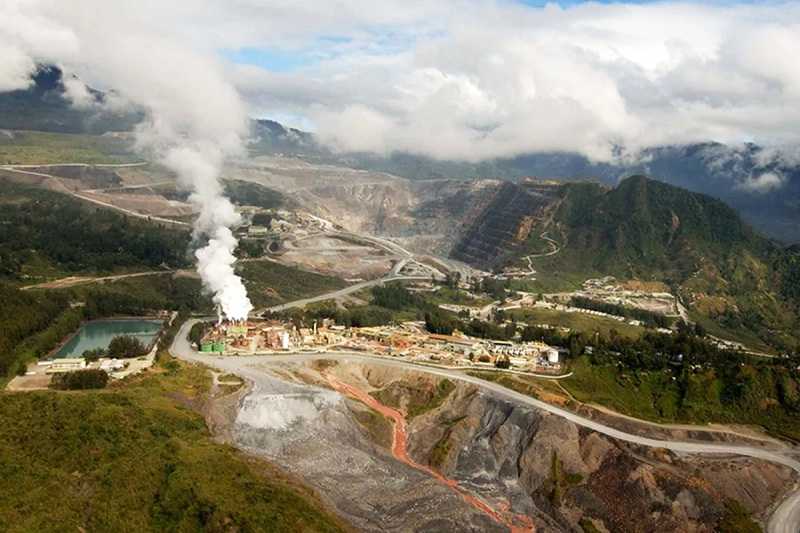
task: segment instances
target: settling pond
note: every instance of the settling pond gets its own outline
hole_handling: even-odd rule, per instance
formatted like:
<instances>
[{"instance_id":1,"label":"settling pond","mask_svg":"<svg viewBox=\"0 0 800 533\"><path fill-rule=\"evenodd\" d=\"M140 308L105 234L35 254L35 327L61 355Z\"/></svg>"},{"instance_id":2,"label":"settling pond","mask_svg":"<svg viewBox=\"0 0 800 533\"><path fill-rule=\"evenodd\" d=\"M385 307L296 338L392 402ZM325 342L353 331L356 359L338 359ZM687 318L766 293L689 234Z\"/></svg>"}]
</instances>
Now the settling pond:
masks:
<instances>
[{"instance_id":1,"label":"settling pond","mask_svg":"<svg viewBox=\"0 0 800 533\"><path fill-rule=\"evenodd\" d=\"M110 342L114 337L124 335L136 337L146 346L150 345L162 327L162 322L158 320L134 319L126 319L122 320L102 320L89 322L83 325L75 335L55 353L54 358L75 357L80 357L86 349L107 348Z\"/></svg>"}]
</instances>

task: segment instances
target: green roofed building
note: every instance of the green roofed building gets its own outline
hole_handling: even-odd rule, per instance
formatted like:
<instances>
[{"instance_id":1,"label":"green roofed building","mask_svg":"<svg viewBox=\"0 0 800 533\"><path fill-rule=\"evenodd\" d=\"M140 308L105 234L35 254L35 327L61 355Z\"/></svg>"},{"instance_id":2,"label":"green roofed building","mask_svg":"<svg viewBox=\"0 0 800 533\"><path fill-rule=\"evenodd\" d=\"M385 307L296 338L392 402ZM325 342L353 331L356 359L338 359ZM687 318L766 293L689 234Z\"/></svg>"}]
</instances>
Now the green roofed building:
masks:
<instances>
[{"instance_id":1,"label":"green roofed building","mask_svg":"<svg viewBox=\"0 0 800 533\"><path fill-rule=\"evenodd\" d=\"M228 334L232 335L243 336L247 334L247 325L232 325L227 328Z\"/></svg>"}]
</instances>

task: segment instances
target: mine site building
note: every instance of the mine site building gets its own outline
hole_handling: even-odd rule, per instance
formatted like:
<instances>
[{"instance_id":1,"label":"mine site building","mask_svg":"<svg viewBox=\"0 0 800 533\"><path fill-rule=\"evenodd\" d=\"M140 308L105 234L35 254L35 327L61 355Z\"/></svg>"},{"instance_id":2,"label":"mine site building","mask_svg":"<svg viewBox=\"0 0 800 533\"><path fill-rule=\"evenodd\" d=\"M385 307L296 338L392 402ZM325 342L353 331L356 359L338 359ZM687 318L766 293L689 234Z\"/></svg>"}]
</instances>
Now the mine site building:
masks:
<instances>
[{"instance_id":1,"label":"mine site building","mask_svg":"<svg viewBox=\"0 0 800 533\"><path fill-rule=\"evenodd\" d=\"M100 359L100 369L105 371L108 373L124 369L126 365L124 361L114 358L110 359Z\"/></svg>"},{"instance_id":2,"label":"mine site building","mask_svg":"<svg viewBox=\"0 0 800 533\"><path fill-rule=\"evenodd\" d=\"M440 346L444 344L444 348L451 351L468 355L473 352L476 347L480 343L472 340L450 335L436 334L430 334L428 340Z\"/></svg>"},{"instance_id":3,"label":"mine site building","mask_svg":"<svg viewBox=\"0 0 800 533\"><path fill-rule=\"evenodd\" d=\"M248 236L253 237L263 237L267 235L268 231L267 227L259 226L250 226L248 229Z\"/></svg>"},{"instance_id":4,"label":"mine site building","mask_svg":"<svg viewBox=\"0 0 800 533\"><path fill-rule=\"evenodd\" d=\"M360 328L354 328L353 332L357 336L369 340L381 342L387 341L391 334L388 332L380 328L366 327Z\"/></svg>"},{"instance_id":5,"label":"mine site building","mask_svg":"<svg viewBox=\"0 0 800 533\"><path fill-rule=\"evenodd\" d=\"M496 355L500 354L505 355L510 355L514 347L514 343L510 341L494 340L489 340L489 347L492 354Z\"/></svg>"},{"instance_id":6,"label":"mine site building","mask_svg":"<svg viewBox=\"0 0 800 533\"><path fill-rule=\"evenodd\" d=\"M86 368L86 361L82 358L63 358L54 360L47 368L45 373L50 374L69 372L79 370Z\"/></svg>"}]
</instances>

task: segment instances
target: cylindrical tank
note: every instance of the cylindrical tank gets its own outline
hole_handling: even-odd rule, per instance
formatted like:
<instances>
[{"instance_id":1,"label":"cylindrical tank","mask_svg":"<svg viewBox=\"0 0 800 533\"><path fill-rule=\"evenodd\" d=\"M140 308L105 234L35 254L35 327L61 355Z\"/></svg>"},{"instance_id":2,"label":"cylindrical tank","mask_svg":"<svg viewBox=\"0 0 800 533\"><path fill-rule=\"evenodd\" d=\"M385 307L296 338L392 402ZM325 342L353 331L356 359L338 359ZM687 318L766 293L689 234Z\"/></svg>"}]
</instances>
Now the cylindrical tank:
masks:
<instances>
[{"instance_id":1,"label":"cylindrical tank","mask_svg":"<svg viewBox=\"0 0 800 533\"><path fill-rule=\"evenodd\" d=\"M221 341L220 341L213 343L213 351L216 352L223 353L225 350L225 343Z\"/></svg>"},{"instance_id":2,"label":"cylindrical tank","mask_svg":"<svg viewBox=\"0 0 800 533\"><path fill-rule=\"evenodd\" d=\"M201 352L210 352L214 351L214 343L209 341L205 342L201 342Z\"/></svg>"}]
</instances>

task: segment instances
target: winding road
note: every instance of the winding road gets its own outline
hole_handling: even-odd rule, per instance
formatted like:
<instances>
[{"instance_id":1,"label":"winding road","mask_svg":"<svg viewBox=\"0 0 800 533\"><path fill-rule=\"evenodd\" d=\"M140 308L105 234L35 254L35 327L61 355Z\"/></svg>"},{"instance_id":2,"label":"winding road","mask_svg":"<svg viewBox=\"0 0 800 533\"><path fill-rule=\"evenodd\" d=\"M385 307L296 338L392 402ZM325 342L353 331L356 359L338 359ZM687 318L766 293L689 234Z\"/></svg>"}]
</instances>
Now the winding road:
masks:
<instances>
[{"instance_id":1,"label":"winding road","mask_svg":"<svg viewBox=\"0 0 800 533\"><path fill-rule=\"evenodd\" d=\"M476 385L497 395L517 403L548 412L566 419L580 426L622 441L638 445L666 449L679 453L708 454L727 456L745 456L777 463L788 467L800 474L800 455L795 448L784 450L726 443L711 443L656 439L625 432L579 415L572 412L511 390L500 385L453 370L423 367L402 361L381 358L349 352L330 352L294 354L267 356L208 356L199 354L189 343L187 336L192 325L199 320L194 319L184 323L174 340L170 350L173 356L194 363L204 364L229 373L233 373L249 379L257 379L258 367L267 365L304 362L325 359L360 362L422 372ZM769 519L767 531L771 533L800 533L800 488L796 487L776 508Z\"/></svg>"},{"instance_id":2,"label":"winding road","mask_svg":"<svg viewBox=\"0 0 800 533\"><path fill-rule=\"evenodd\" d=\"M74 163L74 164L19 165L4 165L0 166L0 170L8 172L34 176L46 178L58 185L62 192L87 202L123 213L130 216L151 221L180 226L188 227L192 224L168 218L145 214L106 202L80 193L89 191L74 191L68 188L63 182L61 177L52 174L24 169L37 168L51 168L67 166L72 167L84 167L125 168L145 165L148 163L106 164L91 165Z\"/></svg>"},{"instance_id":3,"label":"winding road","mask_svg":"<svg viewBox=\"0 0 800 533\"><path fill-rule=\"evenodd\" d=\"M151 276L170 274L175 274L179 270L161 270L157 271L148 271L114 275L94 277L82 276L71 276L54 280L47 282L30 285L22 286L20 290L41 289L58 289L92 283L100 283L108 281L114 281L122 279Z\"/></svg>"},{"instance_id":4,"label":"winding road","mask_svg":"<svg viewBox=\"0 0 800 533\"><path fill-rule=\"evenodd\" d=\"M390 274L390 275L377 279L357 283L336 291L317 296L296 300L291 302L270 307L264 310L257 311L253 314L259 315L266 311L277 312L285 310L304 306L309 304L342 297L359 291L363 289L395 281L409 281L430 280L430 276L407 276Z\"/></svg>"}]
</instances>

